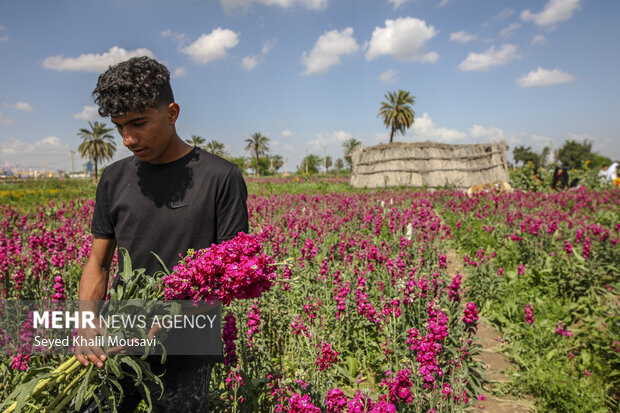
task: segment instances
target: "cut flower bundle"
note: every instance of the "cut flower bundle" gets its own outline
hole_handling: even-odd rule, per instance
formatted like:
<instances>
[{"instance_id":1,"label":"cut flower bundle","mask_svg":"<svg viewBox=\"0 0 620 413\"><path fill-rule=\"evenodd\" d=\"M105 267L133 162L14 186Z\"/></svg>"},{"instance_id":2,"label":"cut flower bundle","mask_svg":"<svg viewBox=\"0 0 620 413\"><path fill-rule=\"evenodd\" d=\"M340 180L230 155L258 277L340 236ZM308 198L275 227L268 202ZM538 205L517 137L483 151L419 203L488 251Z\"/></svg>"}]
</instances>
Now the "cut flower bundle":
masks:
<instances>
[{"instance_id":1,"label":"cut flower bundle","mask_svg":"<svg viewBox=\"0 0 620 413\"><path fill-rule=\"evenodd\" d=\"M190 250L185 258L158 282L159 273L154 276L146 275L144 269L133 270L128 252L124 248L119 249L124 261L124 271L118 275L122 280L119 286L110 291L110 301L142 300L146 301L191 299L195 303L208 300L220 300L226 305L237 299L257 298L271 287L276 276L274 261L262 252L259 236L239 233L235 238L199 251ZM0 411L5 413L18 412L47 412L78 411L94 399L101 413L105 405L116 413L116 406L125 392L119 381L127 377L132 378L135 386L141 386L144 390L150 411L152 406L149 382L164 390L161 380L152 373L145 356L139 357L122 354L111 354L102 369L93 366L83 367L74 356L67 356L56 369L47 368L28 376L29 380L17 386L0 406ZM162 364L166 358L164 348Z\"/></svg>"}]
</instances>

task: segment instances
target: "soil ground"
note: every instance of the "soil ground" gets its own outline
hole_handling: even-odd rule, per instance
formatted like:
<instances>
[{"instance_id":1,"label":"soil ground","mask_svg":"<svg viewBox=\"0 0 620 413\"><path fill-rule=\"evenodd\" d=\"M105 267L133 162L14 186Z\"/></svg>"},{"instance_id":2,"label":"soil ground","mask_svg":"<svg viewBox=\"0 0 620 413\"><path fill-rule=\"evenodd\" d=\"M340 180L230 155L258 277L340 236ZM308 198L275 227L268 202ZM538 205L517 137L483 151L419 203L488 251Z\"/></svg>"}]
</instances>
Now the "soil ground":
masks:
<instances>
[{"instance_id":1,"label":"soil ground","mask_svg":"<svg viewBox=\"0 0 620 413\"><path fill-rule=\"evenodd\" d=\"M485 373L489 380L482 395L486 397L485 401L471 400L472 406L467 410L471 412L480 411L496 413L528 413L536 411L532 396L519 399L506 395L499 397L493 395L495 389L499 384L509 382L510 378L504 373L512 367L501 352L503 341L499 332L485 319L481 317L476 335L482 348L481 353L475 358L486 367ZM447 258L448 274L453 277L459 271L463 276L463 282L466 277L462 259L455 250L446 251Z\"/></svg>"}]
</instances>

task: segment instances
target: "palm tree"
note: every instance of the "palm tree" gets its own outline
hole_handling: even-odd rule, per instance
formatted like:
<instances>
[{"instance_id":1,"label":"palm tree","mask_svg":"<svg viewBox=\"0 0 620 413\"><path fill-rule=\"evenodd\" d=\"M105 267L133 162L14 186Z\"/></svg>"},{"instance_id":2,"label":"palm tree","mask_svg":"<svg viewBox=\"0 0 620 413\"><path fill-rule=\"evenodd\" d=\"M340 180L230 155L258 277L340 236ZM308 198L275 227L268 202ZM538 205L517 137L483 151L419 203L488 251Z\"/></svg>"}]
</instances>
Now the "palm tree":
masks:
<instances>
[{"instance_id":1,"label":"palm tree","mask_svg":"<svg viewBox=\"0 0 620 413\"><path fill-rule=\"evenodd\" d=\"M116 150L116 145L114 141L114 137L110 133L114 128L107 128L105 123L100 123L96 121L94 123L88 122L91 130L82 128L78 134L83 140L77 149L82 157L93 161L95 169L95 180L97 180L98 174L98 164L103 161L112 158Z\"/></svg>"},{"instance_id":2,"label":"palm tree","mask_svg":"<svg viewBox=\"0 0 620 413\"><path fill-rule=\"evenodd\" d=\"M381 105L378 116L383 117L383 120L386 127L391 127L390 142L392 144L394 135L396 132L400 132L404 136L406 129L410 127L414 122L414 118L415 114L412 107L415 102L415 97L407 91L401 90L399 88L398 92L388 92L385 96L388 102L382 102Z\"/></svg>"},{"instance_id":3,"label":"palm tree","mask_svg":"<svg viewBox=\"0 0 620 413\"><path fill-rule=\"evenodd\" d=\"M213 139L205 144L204 148L206 151L222 157L226 157L227 153L225 149L225 145L217 140Z\"/></svg>"},{"instance_id":4,"label":"palm tree","mask_svg":"<svg viewBox=\"0 0 620 413\"><path fill-rule=\"evenodd\" d=\"M351 167L351 153L353 149L357 146L361 144L362 143L354 138L351 138L346 141L343 144L344 150L345 148L344 154L344 158L347 163L349 166L350 169Z\"/></svg>"},{"instance_id":5,"label":"palm tree","mask_svg":"<svg viewBox=\"0 0 620 413\"><path fill-rule=\"evenodd\" d=\"M193 135L192 134L191 139L186 139L186 142L194 146L195 147L199 146L198 147L202 146L205 142L205 139L198 135Z\"/></svg>"},{"instance_id":6,"label":"palm tree","mask_svg":"<svg viewBox=\"0 0 620 413\"><path fill-rule=\"evenodd\" d=\"M255 156L255 173L258 177L258 172L259 156L265 154L269 151L268 143L270 139L259 132L256 132L247 139L245 141L247 144L245 149Z\"/></svg>"},{"instance_id":7,"label":"palm tree","mask_svg":"<svg viewBox=\"0 0 620 413\"><path fill-rule=\"evenodd\" d=\"M275 173L278 169L282 167L284 163L281 155L277 155L274 155L269 157L271 170L272 168Z\"/></svg>"}]
</instances>

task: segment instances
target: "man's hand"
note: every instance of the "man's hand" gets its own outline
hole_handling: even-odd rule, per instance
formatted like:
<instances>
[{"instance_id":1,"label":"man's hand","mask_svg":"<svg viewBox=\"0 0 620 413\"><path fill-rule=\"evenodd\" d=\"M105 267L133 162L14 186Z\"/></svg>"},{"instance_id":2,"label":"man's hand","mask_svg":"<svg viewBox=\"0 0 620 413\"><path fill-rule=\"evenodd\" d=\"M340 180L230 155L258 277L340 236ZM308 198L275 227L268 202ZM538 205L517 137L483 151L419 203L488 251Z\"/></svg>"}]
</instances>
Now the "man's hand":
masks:
<instances>
[{"instance_id":1,"label":"man's hand","mask_svg":"<svg viewBox=\"0 0 620 413\"><path fill-rule=\"evenodd\" d=\"M95 328L85 327L87 328L78 329L78 335L80 337L80 342L84 342L85 346L77 346L75 349L75 354L78 361L85 366L87 366L91 363L95 364L97 367L102 368L107 358L106 354L101 347L95 345L89 345L86 343L92 343L94 344L97 336L104 336L105 332L99 321L98 318L94 320Z\"/></svg>"}]
</instances>

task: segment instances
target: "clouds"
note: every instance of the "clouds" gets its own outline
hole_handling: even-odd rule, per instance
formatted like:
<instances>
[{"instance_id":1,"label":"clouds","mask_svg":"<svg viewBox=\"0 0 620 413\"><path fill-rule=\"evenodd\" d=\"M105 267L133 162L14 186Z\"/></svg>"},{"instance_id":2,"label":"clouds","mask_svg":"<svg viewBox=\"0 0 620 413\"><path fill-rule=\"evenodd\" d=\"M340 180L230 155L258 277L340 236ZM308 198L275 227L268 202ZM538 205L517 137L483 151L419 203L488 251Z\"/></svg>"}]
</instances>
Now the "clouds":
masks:
<instances>
[{"instance_id":1,"label":"clouds","mask_svg":"<svg viewBox=\"0 0 620 413\"><path fill-rule=\"evenodd\" d=\"M490 67L498 65L503 65L520 57L517 53L517 46L513 44L507 44L497 51L493 45L483 53L469 53L466 59L459 64L458 68L463 71L488 71Z\"/></svg>"},{"instance_id":2,"label":"clouds","mask_svg":"<svg viewBox=\"0 0 620 413\"><path fill-rule=\"evenodd\" d=\"M28 103L19 101L18 103L12 104L4 102L3 101L3 106L6 108L30 112L35 111L35 108L33 107Z\"/></svg>"},{"instance_id":3,"label":"clouds","mask_svg":"<svg viewBox=\"0 0 620 413\"><path fill-rule=\"evenodd\" d=\"M477 36L468 33L464 31L457 31L459 32L451 33L450 36L450 40L455 41L459 43L467 43L473 41L477 39Z\"/></svg>"},{"instance_id":4,"label":"clouds","mask_svg":"<svg viewBox=\"0 0 620 413\"><path fill-rule=\"evenodd\" d=\"M401 5L407 2L412 1L410 0L388 0L388 3L390 3L394 5L394 10L398 9Z\"/></svg>"},{"instance_id":5,"label":"clouds","mask_svg":"<svg viewBox=\"0 0 620 413\"><path fill-rule=\"evenodd\" d=\"M340 64L340 57L350 55L356 53L360 48L353 36L353 30L350 26L341 31L335 30L327 32L320 36L310 53L304 51L301 58L301 62L307 68L301 73L305 75L319 73L326 73L331 66Z\"/></svg>"},{"instance_id":6,"label":"clouds","mask_svg":"<svg viewBox=\"0 0 620 413\"><path fill-rule=\"evenodd\" d=\"M384 83L394 83L397 77L398 73L397 71L390 69L381 74L378 78L380 80Z\"/></svg>"},{"instance_id":7,"label":"clouds","mask_svg":"<svg viewBox=\"0 0 620 413\"><path fill-rule=\"evenodd\" d=\"M178 78L182 77L187 76L188 72L186 68L182 66L178 67L171 73L172 78Z\"/></svg>"},{"instance_id":8,"label":"clouds","mask_svg":"<svg viewBox=\"0 0 620 413\"><path fill-rule=\"evenodd\" d=\"M225 11L229 13L237 9L241 9L247 11L250 7L254 3L266 6L278 7L288 9L295 7L301 7L310 10L319 11L327 9L328 0L220 0L220 3Z\"/></svg>"},{"instance_id":9,"label":"clouds","mask_svg":"<svg viewBox=\"0 0 620 413\"><path fill-rule=\"evenodd\" d=\"M422 116L416 117L409 136L411 136L414 140L423 141L428 140L448 143L461 141L467 137L466 133L456 130L442 127L438 127L427 112L424 112Z\"/></svg>"},{"instance_id":10,"label":"clouds","mask_svg":"<svg viewBox=\"0 0 620 413\"><path fill-rule=\"evenodd\" d=\"M0 113L0 125L6 125L4 126L10 125L14 123L13 120Z\"/></svg>"},{"instance_id":11,"label":"clouds","mask_svg":"<svg viewBox=\"0 0 620 413\"><path fill-rule=\"evenodd\" d=\"M524 10L520 16L523 21L532 21L539 26L551 29L555 28L556 23L569 20L572 16L573 12L581 8L580 0L549 0L546 4L543 11L537 13L533 13L529 10Z\"/></svg>"},{"instance_id":12,"label":"clouds","mask_svg":"<svg viewBox=\"0 0 620 413\"><path fill-rule=\"evenodd\" d=\"M244 69L248 70L252 70L262 61L264 57L268 54L274 49L277 40L273 39L263 42L260 54L251 55L244 57L241 64Z\"/></svg>"},{"instance_id":13,"label":"clouds","mask_svg":"<svg viewBox=\"0 0 620 413\"><path fill-rule=\"evenodd\" d=\"M308 146L316 150L331 149L336 148L334 147L340 148L344 142L354 137L352 134L346 131L342 130L338 130L330 133L320 133L316 135L314 139L308 142Z\"/></svg>"},{"instance_id":14,"label":"clouds","mask_svg":"<svg viewBox=\"0 0 620 413\"><path fill-rule=\"evenodd\" d=\"M398 60L405 61L413 61L434 63L438 60L439 56L436 52L423 53L427 43L431 39L437 35L438 31L433 26L427 25L425 21L416 18L408 17L392 20L385 20L385 27L376 27L373 32L365 57L369 61L384 55L390 55Z\"/></svg>"},{"instance_id":15,"label":"clouds","mask_svg":"<svg viewBox=\"0 0 620 413\"><path fill-rule=\"evenodd\" d=\"M532 71L516 80L519 86L523 88L536 87L544 87L562 83L569 83L575 81L576 77L561 70L560 69L548 70L539 67L534 71Z\"/></svg>"},{"instance_id":16,"label":"clouds","mask_svg":"<svg viewBox=\"0 0 620 413\"><path fill-rule=\"evenodd\" d=\"M10 164L19 164L25 167L32 167L39 168L43 165L50 169L66 169L67 165L70 165L70 161L69 146L65 144L56 136L48 136L33 143L28 143L15 139L10 142L0 142L0 157L4 159L10 158Z\"/></svg>"},{"instance_id":17,"label":"clouds","mask_svg":"<svg viewBox=\"0 0 620 413\"><path fill-rule=\"evenodd\" d=\"M227 54L227 50L236 46L239 42L239 34L227 29L223 29L218 27L209 34L203 34L195 41L189 45L180 49L181 52L188 55L195 62L201 64L206 64L215 60L225 58Z\"/></svg>"},{"instance_id":18,"label":"clouds","mask_svg":"<svg viewBox=\"0 0 620 413\"><path fill-rule=\"evenodd\" d=\"M82 106L82 111L73 115L74 120L75 119L87 121L91 121L96 120L100 118L98 111L98 107L96 106L92 106L84 105L86 106Z\"/></svg>"},{"instance_id":19,"label":"clouds","mask_svg":"<svg viewBox=\"0 0 620 413\"><path fill-rule=\"evenodd\" d=\"M281 135L284 138L291 138L295 136L293 132L289 130L282 130Z\"/></svg>"},{"instance_id":20,"label":"clouds","mask_svg":"<svg viewBox=\"0 0 620 413\"><path fill-rule=\"evenodd\" d=\"M144 56L154 57L154 55L149 49L141 48L129 51L114 45L108 52L100 54L83 54L75 58L66 58L61 55L48 57L43 60L43 67L51 70L64 71L75 71L94 72L99 73L105 71L110 66L133 57Z\"/></svg>"}]
</instances>

